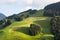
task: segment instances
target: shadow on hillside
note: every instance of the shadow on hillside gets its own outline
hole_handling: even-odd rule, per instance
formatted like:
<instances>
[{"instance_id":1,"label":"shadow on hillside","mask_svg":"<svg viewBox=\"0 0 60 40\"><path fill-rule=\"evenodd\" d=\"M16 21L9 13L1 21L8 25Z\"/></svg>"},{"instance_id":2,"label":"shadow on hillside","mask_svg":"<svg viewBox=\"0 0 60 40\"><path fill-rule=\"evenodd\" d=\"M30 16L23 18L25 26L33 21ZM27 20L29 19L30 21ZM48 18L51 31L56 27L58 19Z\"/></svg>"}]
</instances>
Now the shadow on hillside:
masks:
<instances>
[{"instance_id":1,"label":"shadow on hillside","mask_svg":"<svg viewBox=\"0 0 60 40\"><path fill-rule=\"evenodd\" d=\"M28 34L29 36L29 27L18 27L13 31L21 32L25 34Z\"/></svg>"},{"instance_id":2,"label":"shadow on hillside","mask_svg":"<svg viewBox=\"0 0 60 40\"><path fill-rule=\"evenodd\" d=\"M5 34L5 32L4 31L0 31L0 37L4 36Z\"/></svg>"},{"instance_id":3,"label":"shadow on hillside","mask_svg":"<svg viewBox=\"0 0 60 40\"><path fill-rule=\"evenodd\" d=\"M51 29L49 20L38 20L33 22L41 26L42 30L43 33L47 33L47 34L51 33Z\"/></svg>"},{"instance_id":4,"label":"shadow on hillside","mask_svg":"<svg viewBox=\"0 0 60 40\"><path fill-rule=\"evenodd\" d=\"M38 20L33 22L43 26L45 25L45 27L47 23L48 25L49 21L47 20Z\"/></svg>"}]
</instances>

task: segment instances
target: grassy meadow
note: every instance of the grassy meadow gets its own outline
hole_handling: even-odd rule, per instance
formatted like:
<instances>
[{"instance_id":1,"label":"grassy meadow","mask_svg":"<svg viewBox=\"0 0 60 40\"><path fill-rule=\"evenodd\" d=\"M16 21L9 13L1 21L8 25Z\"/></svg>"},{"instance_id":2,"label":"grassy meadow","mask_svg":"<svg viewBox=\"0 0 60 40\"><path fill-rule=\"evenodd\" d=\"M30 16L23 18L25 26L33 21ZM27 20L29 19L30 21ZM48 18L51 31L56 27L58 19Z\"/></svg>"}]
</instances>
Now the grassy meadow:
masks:
<instances>
[{"instance_id":1,"label":"grassy meadow","mask_svg":"<svg viewBox=\"0 0 60 40\"><path fill-rule=\"evenodd\" d=\"M10 25L7 27L1 30L0 31L0 40L55 40L53 39L54 37L54 36L51 32L50 23L49 25L51 17L47 17L43 16L43 11L37 11L39 12L34 13L36 14L30 15L31 16L19 22L15 22ZM34 24L32 23L39 25L40 26L42 30L41 33L35 36L30 36L29 34L29 30L30 24Z\"/></svg>"}]
</instances>

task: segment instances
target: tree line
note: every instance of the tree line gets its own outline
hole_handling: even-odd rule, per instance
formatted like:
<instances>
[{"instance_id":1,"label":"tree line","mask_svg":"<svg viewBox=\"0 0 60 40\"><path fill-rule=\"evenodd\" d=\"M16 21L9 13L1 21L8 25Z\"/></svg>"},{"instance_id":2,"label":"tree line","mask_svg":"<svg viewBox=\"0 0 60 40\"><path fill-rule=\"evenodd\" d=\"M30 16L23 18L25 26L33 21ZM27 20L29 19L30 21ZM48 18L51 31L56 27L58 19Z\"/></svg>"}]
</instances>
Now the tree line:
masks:
<instances>
[{"instance_id":1,"label":"tree line","mask_svg":"<svg viewBox=\"0 0 60 40\"><path fill-rule=\"evenodd\" d=\"M22 12L18 14L10 15L12 16L7 17L4 19L0 21L0 29L4 28L8 26L14 22L15 21L21 21L27 18L31 15L35 14L37 10L35 10L29 9L29 10Z\"/></svg>"},{"instance_id":2,"label":"tree line","mask_svg":"<svg viewBox=\"0 0 60 40\"><path fill-rule=\"evenodd\" d=\"M2 29L8 26L14 22L15 21L21 21L26 18L30 16L28 15L21 15L19 16L14 14L14 15L8 17L0 21L0 29Z\"/></svg>"},{"instance_id":3,"label":"tree line","mask_svg":"<svg viewBox=\"0 0 60 40\"><path fill-rule=\"evenodd\" d=\"M54 35L55 35L54 39L56 40L60 40L60 16L58 17L53 17L51 20L50 25L51 23L51 29L53 30L51 30Z\"/></svg>"}]
</instances>

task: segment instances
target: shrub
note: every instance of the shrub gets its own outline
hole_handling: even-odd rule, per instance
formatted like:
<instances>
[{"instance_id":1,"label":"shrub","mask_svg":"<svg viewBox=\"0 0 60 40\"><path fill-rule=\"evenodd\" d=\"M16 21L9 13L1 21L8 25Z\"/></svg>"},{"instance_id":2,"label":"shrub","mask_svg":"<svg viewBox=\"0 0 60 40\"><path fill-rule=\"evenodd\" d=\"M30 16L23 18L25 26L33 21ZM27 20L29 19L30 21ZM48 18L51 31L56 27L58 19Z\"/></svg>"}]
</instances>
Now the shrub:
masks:
<instances>
[{"instance_id":1,"label":"shrub","mask_svg":"<svg viewBox=\"0 0 60 40\"><path fill-rule=\"evenodd\" d=\"M41 31L41 27L35 24L32 24L31 23L29 32L31 36L34 36L40 33Z\"/></svg>"}]
</instances>

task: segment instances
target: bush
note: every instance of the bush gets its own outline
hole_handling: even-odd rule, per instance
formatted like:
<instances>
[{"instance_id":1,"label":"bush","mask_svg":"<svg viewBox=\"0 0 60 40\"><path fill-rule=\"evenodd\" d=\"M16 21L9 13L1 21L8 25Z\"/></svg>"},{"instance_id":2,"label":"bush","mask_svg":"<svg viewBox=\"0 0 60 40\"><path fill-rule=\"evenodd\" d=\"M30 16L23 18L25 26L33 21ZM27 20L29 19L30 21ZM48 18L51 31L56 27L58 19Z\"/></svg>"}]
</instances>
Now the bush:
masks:
<instances>
[{"instance_id":1,"label":"bush","mask_svg":"<svg viewBox=\"0 0 60 40\"><path fill-rule=\"evenodd\" d=\"M34 36L40 33L41 31L41 27L35 24L32 24L31 23L29 32L31 36Z\"/></svg>"},{"instance_id":2,"label":"bush","mask_svg":"<svg viewBox=\"0 0 60 40\"><path fill-rule=\"evenodd\" d=\"M0 23L0 29L4 28L9 25L11 24L11 20L7 19L3 19L5 20L1 20Z\"/></svg>"}]
</instances>

